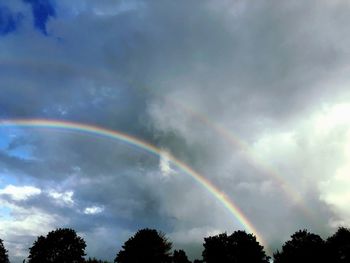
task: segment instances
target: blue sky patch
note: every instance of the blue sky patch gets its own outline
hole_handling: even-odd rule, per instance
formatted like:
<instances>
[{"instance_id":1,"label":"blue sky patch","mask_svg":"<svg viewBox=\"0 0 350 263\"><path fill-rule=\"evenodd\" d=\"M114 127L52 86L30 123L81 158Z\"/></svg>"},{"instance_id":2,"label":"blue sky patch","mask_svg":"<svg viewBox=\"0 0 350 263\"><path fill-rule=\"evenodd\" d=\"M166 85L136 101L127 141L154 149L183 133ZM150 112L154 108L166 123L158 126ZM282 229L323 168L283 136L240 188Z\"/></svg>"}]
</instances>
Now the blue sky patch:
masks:
<instances>
[{"instance_id":1,"label":"blue sky patch","mask_svg":"<svg viewBox=\"0 0 350 263\"><path fill-rule=\"evenodd\" d=\"M6 35L16 30L19 22L20 22L22 15L19 13L13 13L8 7L4 6L0 6L0 35Z\"/></svg>"},{"instance_id":2,"label":"blue sky patch","mask_svg":"<svg viewBox=\"0 0 350 263\"><path fill-rule=\"evenodd\" d=\"M4 219L7 220L11 218L11 209L9 207L3 206L1 207L0 208L0 219Z\"/></svg>"},{"instance_id":3,"label":"blue sky patch","mask_svg":"<svg viewBox=\"0 0 350 263\"><path fill-rule=\"evenodd\" d=\"M0 173L0 189L5 187L10 184L14 184L13 185L17 183L17 181L16 177L10 174L6 173Z\"/></svg>"},{"instance_id":4,"label":"blue sky patch","mask_svg":"<svg viewBox=\"0 0 350 263\"><path fill-rule=\"evenodd\" d=\"M31 146L26 144L20 145L11 146L12 142L17 136L21 136L21 132L17 131L16 129L12 129L8 128L9 129L0 129L0 150L3 151L10 156L16 157L29 160L33 159L32 152L32 148Z\"/></svg>"},{"instance_id":5,"label":"blue sky patch","mask_svg":"<svg viewBox=\"0 0 350 263\"><path fill-rule=\"evenodd\" d=\"M8 151L8 155L11 156L19 158L25 160L32 160L34 159L32 153L32 148L29 146L22 146Z\"/></svg>"},{"instance_id":6,"label":"blue sky patch","mask_svg":"<svg viewBox=\"0 0 350 263\"><path fill-rule=\"evenodd\" d=\"M23 2L28 3L31 5L33 17L34 17L34 26L44 34L47 35L47 31L46 24L50 17L55 17L56 13L52 1L48 0L23 0Z\"/></svg>"}]
</instances>

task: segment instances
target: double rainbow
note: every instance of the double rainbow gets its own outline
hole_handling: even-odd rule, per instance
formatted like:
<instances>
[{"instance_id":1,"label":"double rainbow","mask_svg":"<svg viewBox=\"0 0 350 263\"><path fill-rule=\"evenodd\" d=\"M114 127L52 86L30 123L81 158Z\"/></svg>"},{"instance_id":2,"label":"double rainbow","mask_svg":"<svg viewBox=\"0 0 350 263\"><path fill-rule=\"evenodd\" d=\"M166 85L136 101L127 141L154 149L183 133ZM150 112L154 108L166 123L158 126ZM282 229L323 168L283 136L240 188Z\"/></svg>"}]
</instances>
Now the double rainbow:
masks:
<instances>
[{"instance_id":1,"label":"double rainbow","mask_svg":"<svg viewBox=\"0 0 350 263\"><path fill-rule=\"evenodd\" d=\"M124 143L135 146L144 150L147 152L159 157L163 154L163 150L145 141L121 132L109 129L88 124L58 120L44 119L11 119L9 120L0 120L0 127L45 128L58 129L79 132L112 139L124 142ZM248 232L254 233L258 241L267 248L266 243L253 224L249 220L242 211L228 196L202 175L194 170L188 165L170 154L167 154L167 158L181 171L188 175L203 187L225 207Z\"/></svg>"}]
</instances>

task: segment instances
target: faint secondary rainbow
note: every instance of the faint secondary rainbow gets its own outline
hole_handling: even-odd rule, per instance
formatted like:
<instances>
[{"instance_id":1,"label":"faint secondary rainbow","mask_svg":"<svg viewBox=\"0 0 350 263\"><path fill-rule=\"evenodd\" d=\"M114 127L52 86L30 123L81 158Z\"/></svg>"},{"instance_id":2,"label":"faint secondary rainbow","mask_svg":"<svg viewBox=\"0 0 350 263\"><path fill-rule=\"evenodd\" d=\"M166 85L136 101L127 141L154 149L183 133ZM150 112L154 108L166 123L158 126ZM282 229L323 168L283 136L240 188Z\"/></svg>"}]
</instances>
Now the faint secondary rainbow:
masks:
<instances>
[{"instance_id":1,"label":"faint secondary rainbow","mask_svg":"<svg viewBox=\"0 0 350 263\"><path fill-rule=\"evenodd\" d=\"M309 207L307 207L301 194L293 188L291 184L277 171L265 162L259 158L252 148L245 141L241 139L235 134L211 119L207 115L203 114L188 106L176 100L172 97L163 96L146 87L140 88L141 86L130 85L135 90L146 92L168 102L177 109L181 109L184 113L213 131L232 146L239 150L246 161L253 167L260 171L264 175L273 180L285 194L289 201L293 202L308 218L315 220L315 217Z\"/></svg>"},{"instance_id":2,"label":"faint secondary rainbow","mask_svg":"<svg viewBox=\"0 0 350 263\"><path fill-rule=\"evenodd\" d=\"M207 115L203 114L187 105L184 104L172 97L165 96L161 96L150 89L145 88L131 87L158 97L170 103L174 108L179 109L196 121L197 121L207 128L209 128L233 147L239 150L246 161L253 167L259 171L268 178L272 179L274 183L276 183L291 203L295 204L300 211L311 220L316 220L315 216L311 209L305 205L303 196L295 189L293 187L279 172L266 162L259 158L252 148L247 143L234 133L213 120Z\"/></svg>"},{"instance_id":3,"label":"faint secondary rainbow","mask_svg":"<svg viewBox=\"0 0 350 263\"><path fill-rule=\"evenodd\" d=\"M100 136L124 142L124 143L135 146L144 150L147 152L160 157L164 152L163 150L145 141L121 132L93 125L59 120L45 119L6 119L4 120L0 120L0 127L18 127L41 128L59 129L84 133ZM221 203L240 223L246 230L255 234L259 242L268 250L267 244L255 227L249 220L241 210L225 193L221 191L212 183L202 175L185 163L181 161L168 152L166 157L177 167L183 172L191 177L201 185Z\"/></svg>"},{"instance_id":4,"label":"faint secondary rainbow","mask_svg":"<svg viewBox=\"0 0 350 263\"><path fill-rule=\"evenodd\" d=\"M303 201L302 195L294 189L288 181L270 166L261 160L254 152L250 146L241 139L233 133L229 131L225 128L212 120L207 116L202 114L187 106L177 101L175 101L171 98L165 97L163 98L173 105L178 108L179 108L194 119L205 126L210 128L222 138L231 145L240 150L243 156L248 163L276 182L283 191L289 200L296 204L303 213L310 219L315 220L315 217L311 210L307 207Z\"/></svg>"}]
</instances>

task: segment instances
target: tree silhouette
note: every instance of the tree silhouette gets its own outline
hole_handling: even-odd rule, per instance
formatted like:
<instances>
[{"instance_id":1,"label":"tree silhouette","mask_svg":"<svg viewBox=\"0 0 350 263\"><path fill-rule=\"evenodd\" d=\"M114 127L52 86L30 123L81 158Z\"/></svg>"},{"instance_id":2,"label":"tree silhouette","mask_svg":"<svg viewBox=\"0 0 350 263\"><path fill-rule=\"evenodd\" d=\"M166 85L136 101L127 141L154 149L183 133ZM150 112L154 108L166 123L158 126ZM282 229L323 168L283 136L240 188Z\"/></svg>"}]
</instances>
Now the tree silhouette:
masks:
<instances>
[{"instance_id":1,"label":"tree silhouette","mask_svg":"<svg viewBox=\"0 0 350 263\"><path fill-rule=\"evenodd\" d=\"M266 254L254 235L248 234L244 231L236 231L229 236L225 233L205 238L204 246L203 257L203 261L207 263L269 263L269 258Z\"/></svg>"},{"instance_id":2,"label":"tree silhouette","mask_svg":"<svg viewBox=\"0 0 350 263\"><path fill-rule=\"evenodd\" d=\"M3 244L3 240L0 239L0 263L9 263L8 255L7 253L8 251L6 250L4 245Z\"/></svg>"},{"instance_id":3,"label":"tree silhouette","mask_svg":"<svg viewBox=\"0 0 350 263\"><path fill-rule=\"evenodd\" d=\"M114 262L119 263L142 263L146 262L159 263L171 263L171 256L170 252L172 245L165 237L164 234L160 233L153 229L143 229L138 231L135 235L125 242L122 248L123 248L117 255Z\"/></svg>"},{"instance_id":4,"label":"tree silhouette","mask_svg":"<svg viewBox=\"0 0 350 263\"><path fill-rule=\"evenodd\" d=\"M38 238L30 249L29 263L83 263L85 254L84 251L86 246L85 242L81 237L77 236L75 231L71 229L59 229L49 232L46 237L40 236Z\"/></svg>"},{"instance_id":5,"label":"tree silhouette","mask_svg":"<svg viewBox=\"0 0 350 263\"><path fill-rule=\"evenodd\" d=\"M326 262L327 254L325 244L321 237L315 234L307 232L307 230L299 230L291 236L291 240L287 241L282 247L281 252L277 251L274 255L274 263L296 263L294 262L302 263L306 263L315 262L319 263Z\"/></svg>"},{"instance_id":6,"label":"tree silhouette","mask_svg":"<svg viewBox=\"0 0 350 263\"><path fill-rule=\"evenodd\" d=\"M183 250L175 250L173 253L173 261L171 262L176 263L191 263L188 259L188 258L186 254Z\"/></svg>"},{"instance_id":7,"label":"tree silhouette","mask_svg":"<svg viewBox=\"0 0 350 263\"><path fill-rule=\"evenodd\" d=\"M335 234L327 239L326 243L329 254L329 259L334 263L341 263L350 262L350 230L346 228L342 227L340 227Z\"/></svg>"}]
</instances>

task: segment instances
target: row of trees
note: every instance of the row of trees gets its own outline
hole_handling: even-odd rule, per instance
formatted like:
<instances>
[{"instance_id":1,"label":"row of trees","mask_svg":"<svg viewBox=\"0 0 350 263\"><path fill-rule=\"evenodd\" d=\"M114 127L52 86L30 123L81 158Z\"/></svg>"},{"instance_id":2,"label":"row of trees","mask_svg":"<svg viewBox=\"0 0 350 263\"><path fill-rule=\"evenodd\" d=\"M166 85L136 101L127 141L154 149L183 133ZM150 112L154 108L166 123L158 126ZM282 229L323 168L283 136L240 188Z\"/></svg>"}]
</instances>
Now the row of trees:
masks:
<instances>
[{"instance_id":1,"label":"row of trees","mask_svg":"<svg viewBox=\"0 0 350 263\"><path fill-rule=\"evenodd\" d=\"M305 230L298 231L292 235L290 239L283 245L281 250L276 252L273 256L273 263L327 263L350 263L350 230L346 228L340 227L334 235L325 240L318 235L309 232ZM194 263L266 263L270 262L270 257L266 255L263 246L260 245L255 236L244 231L236 231L230 235L224 233L217 235L204 238L204 249L202 255L203 259L194 261ZM191 263L183 250L174 250L172 253L172 243L166 238L164 234L153 229L142 229L126 241L116 256L114 263ZM79 237L74 230L65 228L66 229L59 229L49 232L46 237L40 235L29 250L28 263L109 263L94 258L85 259L85 252L86 244L83 238ZM0 263L9 263L7 251L3 245L3 241L0 238Z\"/></svg>"}]
</instances>

